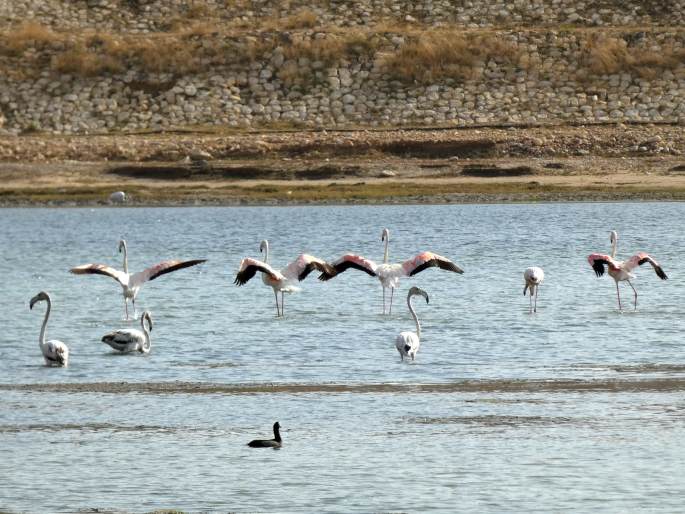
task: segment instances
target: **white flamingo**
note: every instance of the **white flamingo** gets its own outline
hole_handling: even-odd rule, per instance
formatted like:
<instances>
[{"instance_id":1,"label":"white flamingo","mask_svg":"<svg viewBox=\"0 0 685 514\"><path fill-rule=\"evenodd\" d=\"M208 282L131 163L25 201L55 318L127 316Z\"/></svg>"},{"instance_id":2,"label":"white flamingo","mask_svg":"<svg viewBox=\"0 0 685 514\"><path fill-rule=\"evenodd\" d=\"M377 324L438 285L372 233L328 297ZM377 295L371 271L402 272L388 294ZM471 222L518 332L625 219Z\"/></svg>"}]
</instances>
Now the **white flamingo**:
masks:
<instances>
[{"instance_id":1,"label":"white flamingo","mask_svg":"<svg viewBox=\"0 0 685 514\"><path fill-rule=\"evenodd\" d=\"M390 305L387 314L391 314L394 289L398 287L400 278L407 276L413 276L428 268L433 267L462 274L463 270L447 258L429 251L425 251L402 263L389 263L389 231L386 227L382 232L381 241L385 241L384 257L382 265L358 255L347 253L331 264L336 272L332 274L325 272L319 276L319 280L328 280L350 268L358 269L370 275L378 278L383 288L383 315L386 311L386 289L390 288L391 292Z\"/></svg>"},{"instance_id":2,"label":"white flamingo","mask_svg":"<svg viewBox=\"0 0 685 514\"><path fill-rule=\"evenodd\" d=\"M130 275L128 271L127 250L126 241L122 239L119 243L119 252L124 254L123 261L123 271L118 270L103 264L85 264L73 268L69 271L74 274L96 274L105 275L115 279L122 287L125 306L125 311L126 319L129 320L128 307L128 299L132 301L134 318L136 314L135 307L135 301L140 289L145 282L153 280L162 275L178 270L206 262L206 259L201 259L184 261L174 260L166 260L144 270Z\"/></svg>"},{"instance_id":3,"label":"white flamingo","mask_svg":"<svg viewBox=\"0 0 685 514\"><path fill-rule=\"evenodd\" d=\"M137 351L146 354L150 352L151 346L151 339L150 334L152 330L153 326L151 315L149 311L144 311L141 317L141 325L142 331L137 329L122 329L111 332L103 336L101 340L114 349L124 353Z\"/></svg>"},{"instance_id":4,"label":"white flamingo","mask_svg":"<svg viewBox=\"0 0 685 514\"><path fill-rule=\"evenodd\" d=\"M539 267L529 267L524 272L524 276L525 284L523 294L525 297L527 289L530 297L530 302L529 313L536 312L539 285L544 281L544 271ZM534 297L534 304L533 301L533 295Z\"/></svg>"},{"instance_id":5,"label":"white flamingo","mask_svg":"<svg viewBox=\"0 0 685 514\"><path fill-rule=\"evenodd\" d=\"M262 273L262 280L264 284L272 288L276 299L277 317L284 315L284 293L296 292L301 289L294 284L302 280L315 269L325 273L333 273L333 269L326 261L307 254L301 254L285 268L279 271L269 265L269 244L267 240L262 240L260 244L260 252L264 253L264 261L251 258L242 258L234 283L240 287L253 278L258 271ZM278 291L281 295L280 309L279 311Z\"/></svg>"},{"instance_id":6,"label":"white flamingo","mask_svg":"<svg viewBox=\"0 0 685 514\"><path fill-rule=\"evenodd\" d=\"M36 302L43 301L47 301L47 307L39 338L39 343L45 362L47 366L61 366L68 367L69 351L67 346L64 342L57 340L50 340L46 342L45 338L46 328L50 314L51 308L51 298L47 292L41 291L30 300L30 308L31 310Z\"/></svg>"},{"instance_id":7,"label":"white flamingo","mask_svg":"<svg viewBox=\"0 0 685 514\"><path fill-rule=\"evenodd\" d=\"M638 266L648 262L654 269L656 274L660 279L665 280L668 278L659 264L649 255L643 252L639 252L626 261L619 261L615 260L618 236L616 231L610 231L610 241L612 245L612 251L610 256L604 254L594 253L588 256L588 261L599 278L605 273L605 264L608 270L608 274L615 280L618 304L620 311L622 309L618 282L626 281L634 291L634 307L636 310L637 304L637 293L630 280L636 277L630 272Z\"/></svg>"},{"instance_id":8,"label":"white flamingo","mask_svg":"<svg viewBox=\"0 0 685 514\"><path fill-rule=\"evenodd\" d=\"M421 326L412 305L411 300L413 296L423 296L428 304L429 300L428 294L423 290L417 287L411 287L407 296L407 302L409 310L414 320L416 327L416 332L404 331L399 334L396 338L396 347L401 357L402 361L405 356L410 357L414 361L420 346Z\"/></svg>"}]
</instances>

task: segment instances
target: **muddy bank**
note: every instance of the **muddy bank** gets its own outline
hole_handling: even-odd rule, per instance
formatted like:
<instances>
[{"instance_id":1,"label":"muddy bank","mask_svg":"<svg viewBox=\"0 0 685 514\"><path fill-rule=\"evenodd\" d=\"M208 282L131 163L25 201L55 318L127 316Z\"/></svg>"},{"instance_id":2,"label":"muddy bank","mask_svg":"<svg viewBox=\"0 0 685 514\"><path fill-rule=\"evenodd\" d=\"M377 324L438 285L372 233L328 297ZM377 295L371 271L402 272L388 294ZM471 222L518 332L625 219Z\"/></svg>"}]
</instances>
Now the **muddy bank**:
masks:
<instances>
[{"instance_id":1,"label":"muddy bank","mask_svg":"<svg viewBox=\"0 0 685 514\"><path fill-rule=\"evenodd\" d=\"M615 125L583 127L573 126L463 129L326 131L145 134L106 136L60 136L38 135L0 138L0 206L106 206L110 192L121 190L128 194L128 205L266 205L364 203L463 203L550 201L685 200L685 132L681 127L669 125Z\"/></svg>"}]
</instances>

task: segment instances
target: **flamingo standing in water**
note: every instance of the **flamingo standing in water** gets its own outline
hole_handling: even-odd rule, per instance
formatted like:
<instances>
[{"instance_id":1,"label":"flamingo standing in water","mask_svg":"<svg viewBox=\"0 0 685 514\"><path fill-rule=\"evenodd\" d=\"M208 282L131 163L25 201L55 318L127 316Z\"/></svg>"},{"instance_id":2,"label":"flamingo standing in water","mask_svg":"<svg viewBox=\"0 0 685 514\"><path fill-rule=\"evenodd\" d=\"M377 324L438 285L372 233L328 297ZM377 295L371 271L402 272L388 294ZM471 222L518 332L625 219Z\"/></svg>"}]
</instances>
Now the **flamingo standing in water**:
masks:
<instances>
[{"instance_id":1,"label":"flamingo standing in water","mask_svg":"<svg viewBox=\"0 0 685 514\"><path fill-rule=\"evenodd\" d=\"M74 274L99 274L108 276L115 279L122 286L125 306L125 311L126 319L129 320L128 307L128 299L132 301L134 316L136 315L135 308L135 301L140 289L145 282L153 280L162 275L178 270L206 262L206 259L190 260L186 261L172 260L166 260L144 270L130 275L128 271L127 250L126 241L122 239L119 243L119 252L123 252L123 271L118 270L103 264L87 264L78 266L71 269L70 272Z\"/></svg>"},{"instance_id":2,"label":"flamingo standing in water","mask_svg":"<svg viewBox=\"0 0 685 514\"><path fill-rule=\"evenodd\" d=\"M301 254L285 268L279 271L269 265L269 244L267 240L262 240L260 244L260 252L264 253L264 261L251 258L242 258L234 283L239 286L246 284L258 271L262 273L261 277L264 284L272 288L276 299L277 317L282 317L284 313L284 293L298 292L300 288L295 285L295 281L301 281L315 269L325 273L334 273L331 265L319 258L306 254ZM282 294L279 310L278 292Z\"/></svg>"},{"instance_id":3,"label":"flamingo standing in water","mask_svg":"<svg viewBox=\"0 0 685 514\"><path fill-rule=\"evenodd\" d=\"M386 311L386 289L390 287L391 293L388 314L391 314L394 289L398 287L400 278L407 276L413 276L428 268L433 267L462 274L463 270L447 258L429 251L425 251L402 263L389 263L389 244L390 234L388 228L383 228L381 241L385 243L383 264L378 264L361 256L353 254L344 255L332 263L335 272L333 274L325 272L320 275L318 279L327 281L350 268L361 270L371 276L377 277L382 285L383 293L383 315Z\"/></svg>"},{"instance_id":4,"label":"flamingo standing in water","mask_svg":"<svg viewBox=\"0 0 685 514\"><path fill-rule=\"evenodd\" d=\"M68 367L69 351L67 346L64 342L57 340L50 340L46 342L45 338L46 328L50 314L51 308L51 298L47 292L41 291L30 300L30 309L32 310L34 304L40 301L47 301L47 307L39 338L39 345L47 366L59 366Z\"/></svg>"},{"instance_id":5,"label":"flamingo standing in water","mask_svg":"<svg viewBox=\"0 0 685 514\"><path fill-rule=\"evenodd\" d=\"M423 290L417 287L411 287L407 296L407 302L409 310L414 320L416 327L416 332L404 331L399 334L396 338L396 347L403 361L405 356L410 357L413 361L420 347L420 341L421 329L419 321L411 302L412 296L423 296L428 304L429 300L428 294Z\"/></svg>"},{"instance_id":6,"label":"flamingo standing in water","mask_svg":"<svg viewBox=\"0 0 685 514\"><path fill-rule=\"evenodd\" d=\"M603 254L594 253L588 256L588 261L599 278L605 273L605 264L608 270L608 274L615 280L618 304L620 311L622 309L618 282L626 281L634 291L634 307L636 310L637 304L637 293L630 280L636 277L630 272L637 267L645 263L649 263L654 269L656 274L660 279L665 280L668 278L659 264L649 255L643 252L639 252L626 261L619 261L615 260L618 236L616 231L610 231L610 241L612 245L612 251L610 256Z\"/></svg>"},{"instance_id":7,"label":"flamingo standing in water","mask_svg":"<svg viewBox=\"0 0 685 514\"><path fill-rule=\"evenodd\" d=\"M539 267L529 267L524 272L524 276L525 284L523 294L525 297L527 289L529 291L530 301L529 313L536 312L539 285L544 281L544 271ZM533 301L533 295L534 297L534 304Z\"/></svg>"}]
</instances>

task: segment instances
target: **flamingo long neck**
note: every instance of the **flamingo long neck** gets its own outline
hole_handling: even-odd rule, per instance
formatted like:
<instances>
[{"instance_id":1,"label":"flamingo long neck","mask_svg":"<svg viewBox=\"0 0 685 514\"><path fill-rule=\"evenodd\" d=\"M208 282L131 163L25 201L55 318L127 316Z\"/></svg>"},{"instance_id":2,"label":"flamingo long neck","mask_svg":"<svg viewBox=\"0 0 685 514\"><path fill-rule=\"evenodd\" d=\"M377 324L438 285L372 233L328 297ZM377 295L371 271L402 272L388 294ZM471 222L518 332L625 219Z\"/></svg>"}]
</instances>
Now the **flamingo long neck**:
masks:
<instances>
[{"instance_id":1,"label":"flamingo long neck","mask_svg":"<svg viewBox=\"0 0 685 514\"><path fill-rule=\"evenodd\" d=\"M416 331L417 337L420 341L421 330L421 327L419 321L419 320L413 308L413 306L411 300L412 296L407 299L409 310L414 320L416 327Z\"/></svg>"},{"instance_id":2,"label":"flamingo long neck","mask_svg":"<svg viewBox=\"0 0 685 514\"><path fill-rule=\"evenodd\" d=\"M264 245L264 262L268 264L269 262L269 245L268 241L265 240Z\"/></svg>"},{"instance_id":3,"label":"flamingo long neck","mask_svg":"<svg viewBox=\"0 0 685 514\"><path fill-rule=\"evenodd\" d=\"M124 257L123 258L123 264L124 272L128 274L128 269L127 250L127 246L125 240L122 244Z\"/></svg>"},{"instance_id":4,"label":"flamingo long neck","mask_svg":"<svg viewBox=\"0 0 685 514\"><path fill-rule=\"evenodd\" d=\"M46 329L51 309L51 301L49 297L46 300L47 306L45 315L40 334L39 343L42 347L45 343L45 339Z\"/></svg>"},{"instance_id":5,"label":"flamingo long neck","mask_svg":"<svg viewBox=\"0 0 685 514\"><path fill-rule=\"evenodd\" d=\"M386 231L385 236L384 259L383 262L387 264L389 261L389 235Z\"/></svg>"},{"instance_id":6,"label":"flamingo long neck","mask_svg":"<svg viewBox=\"0 0 685 514\"><path fill-rule=\"evenodd\" d=\"M147 354L150 350L151 346L151 341L149 328L145 322L146 318L143 316L141 319L141 324L145 338L145 341L143 345L142 352Z\"/></svg>"},{"instance_id":7,"label":"flamingo long neck","mask_svg":"<svg viewBox=\"0 0 685 514\"><path fill-rule=\"evenodd\" d=\"M612 248L611 255L612 259L616 257L617 247L617 238L613 238L612 244Z\"/></svg>"}]
</instances>

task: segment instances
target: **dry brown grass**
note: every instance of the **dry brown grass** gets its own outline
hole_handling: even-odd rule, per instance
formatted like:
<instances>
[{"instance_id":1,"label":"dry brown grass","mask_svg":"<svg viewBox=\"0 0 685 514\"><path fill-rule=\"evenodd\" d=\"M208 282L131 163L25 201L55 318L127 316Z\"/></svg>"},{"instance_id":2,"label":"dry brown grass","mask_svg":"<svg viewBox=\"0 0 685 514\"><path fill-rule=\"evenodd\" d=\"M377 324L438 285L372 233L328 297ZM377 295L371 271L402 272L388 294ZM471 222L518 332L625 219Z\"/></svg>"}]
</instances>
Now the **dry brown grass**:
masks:
<instances>
[{"instance_id":1,"label":"dry brown grass","mask_svg":"<svg viewBox=\"0 0 685 514\"><path fill-rule=\"evenodd\" d=\"M304 9L296 13L285 18L278 24L278 28L288 30L294 30L312 28L316 26L318 22L318 16L312 11L308 9Z\"/></svg>"},{"instance_id":2,"label":"dry brown grass","mask_svg":"<svg viewBox=\"0 0 685 514\"><path fill-rule=\"evenodd\" d=\"M501 64L517 64L521 53L515 44L500 38L496 34L478 35L466 35L461 32L452 30L435 31L424 32L403 45L397 52L383 56L382 63L390 74L400 80L425 84L450 79L460 82L477 78L479 68L491 59Z\"/></svg>"},{"instance_id":3,"label":"dry brown grass","mask_svg":"<svg viewBox=\"0 0 685 514\"><path fill-rule=\"evenodd\" d=\"M55 32L50 27L49 28L33 21L24 23L15 29L5 32L0 39L0 46L5 53L14 54L18 54L29 48L43 48L63 39L63 36Z\"/></svg>"},{"instance_id":4,"label":"dry brown grass","mask_svg":"<svg viewBox=\"0 0 685 514\"><path fill-rule=\"evenodd\" d=\"M673 69L683 65L685 58L685 49L667 46L657 51L650 48L630 47L623 38L607 36L600 34L593 34L585 39L582 46L579 60L582 67L591 75L606 75L624 72L633 73L645 78L654 78L665 69Z\"/></svg>"},{"instance_id":5,"label":"dry brown grass","mask_svg":"<svg viewBox=\"0 0 685 514\"><path fill-rule=\"evenodd\" d=\"M74 74L82 76L97 76L106 73L116 74L125 70L121 61L111 56L99 54L91 51L84 44L80 43L71 48L54 56L51 64L53 69L60 73Z\"/></svg>"}]
</instances>

